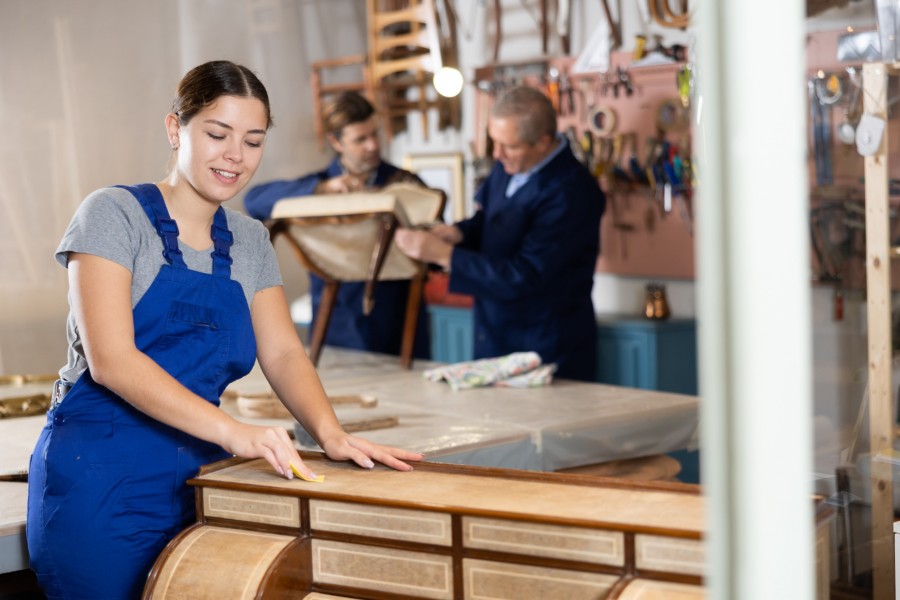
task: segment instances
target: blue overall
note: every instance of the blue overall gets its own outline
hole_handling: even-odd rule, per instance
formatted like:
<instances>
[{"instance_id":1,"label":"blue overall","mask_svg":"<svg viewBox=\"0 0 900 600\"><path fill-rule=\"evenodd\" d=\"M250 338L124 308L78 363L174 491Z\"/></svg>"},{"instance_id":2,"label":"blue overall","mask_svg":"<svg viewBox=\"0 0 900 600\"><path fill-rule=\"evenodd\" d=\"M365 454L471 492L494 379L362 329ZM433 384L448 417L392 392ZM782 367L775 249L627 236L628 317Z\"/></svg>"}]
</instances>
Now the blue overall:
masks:
<instances>
[{"instance_id":1,"label":"blue overall","mask_svg":"<svg viewBox=\"0 0 900 600\"><path fill-rule=\"evenodd\" d=\"M48 598L96 600L138 598L154 561L166 544L195 518L193 489L184 484L203 465L229 456L222 448L191 436L147 416L94 380L86 370L58 406L51 408L30 462L27 535L31 564ZM126 188L137 198L162 238L165 261L152 285L134 308L135 345L190 390L217 406L226 385L250 371L255 359L256 345L248 306L240 284L230 278L232 236L222 207L216 212L211 234L214 245L212 275L188 269L178 248L176 223L170 219L160 192L153 183Z\"/></svg>"}]
</instances>

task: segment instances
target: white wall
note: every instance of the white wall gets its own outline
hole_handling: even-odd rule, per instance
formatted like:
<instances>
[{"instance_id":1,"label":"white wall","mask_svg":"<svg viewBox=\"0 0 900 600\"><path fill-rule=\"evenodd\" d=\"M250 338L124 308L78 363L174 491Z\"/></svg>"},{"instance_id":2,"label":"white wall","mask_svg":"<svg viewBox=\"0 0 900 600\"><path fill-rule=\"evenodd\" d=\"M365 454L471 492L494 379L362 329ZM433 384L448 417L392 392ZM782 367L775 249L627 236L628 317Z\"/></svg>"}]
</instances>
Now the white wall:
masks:
<instances>
[{"instance_id":1,"label":"white wall","mask_svg":"<svg viewBox=\"0 0 900 600\"><path fill-rule=\"evenodd\" d=\"M364 7L358 0L79 0L0 0L0 117L0 278L0 372L55 372L65 360L66 272L53 262L53 252L75 208L90 191L106 185L162 180L169 153L163 123L179 78L190 68L206 60L225 58L249 65L267 85L277 126L271 131L257 181L294 175L326 162L313 141L308 62L365 49ZM283 265L291 295L306 282L286 260ZM230 203L235 209L243 206L240 198Z\"/></svg>"}]
</instances>

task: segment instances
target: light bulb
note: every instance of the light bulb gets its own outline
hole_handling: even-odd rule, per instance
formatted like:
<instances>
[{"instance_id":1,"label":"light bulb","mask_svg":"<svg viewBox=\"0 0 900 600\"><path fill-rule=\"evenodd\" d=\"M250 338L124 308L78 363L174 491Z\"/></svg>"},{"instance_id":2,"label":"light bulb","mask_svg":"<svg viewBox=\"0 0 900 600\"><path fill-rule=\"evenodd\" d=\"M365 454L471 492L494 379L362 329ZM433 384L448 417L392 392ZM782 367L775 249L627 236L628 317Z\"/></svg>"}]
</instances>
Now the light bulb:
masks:
<instances>
[{"instance_id":1,"label":"light bulb","mask_svg":"<svg viewBox=\"0 0 900 600\"><path fill-rule=\"evenodd\" d=\"M434 75L433 82L435 88L440 95L450 98L457 96L461 92L464 82L463 77L460 71L452 67L443 67Z\"/></svg>"}]
</instances>

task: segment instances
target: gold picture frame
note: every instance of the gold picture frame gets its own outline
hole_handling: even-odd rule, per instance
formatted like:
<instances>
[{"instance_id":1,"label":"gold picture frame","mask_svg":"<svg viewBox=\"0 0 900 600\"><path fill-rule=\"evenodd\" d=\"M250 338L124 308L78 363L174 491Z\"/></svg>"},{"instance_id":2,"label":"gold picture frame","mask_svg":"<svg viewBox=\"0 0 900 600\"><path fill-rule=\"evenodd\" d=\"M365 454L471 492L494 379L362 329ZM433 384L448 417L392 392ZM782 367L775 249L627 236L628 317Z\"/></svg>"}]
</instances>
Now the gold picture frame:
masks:
<instances>
[{"instance_id":1,"label":"gold picture frame","mask_svg":"<svg viewBox=\"0 0 900 600\"><path fill-rule=\"evenodd\" d=\"M459 152L434 154L408 154L403 158L403 168L416 174L430 187L442 190L446 193L448 201L444 213L444 222L453 223L462 220L466 217L466 209L463 172L463 155Z\"/></svg>"}]
</instances>

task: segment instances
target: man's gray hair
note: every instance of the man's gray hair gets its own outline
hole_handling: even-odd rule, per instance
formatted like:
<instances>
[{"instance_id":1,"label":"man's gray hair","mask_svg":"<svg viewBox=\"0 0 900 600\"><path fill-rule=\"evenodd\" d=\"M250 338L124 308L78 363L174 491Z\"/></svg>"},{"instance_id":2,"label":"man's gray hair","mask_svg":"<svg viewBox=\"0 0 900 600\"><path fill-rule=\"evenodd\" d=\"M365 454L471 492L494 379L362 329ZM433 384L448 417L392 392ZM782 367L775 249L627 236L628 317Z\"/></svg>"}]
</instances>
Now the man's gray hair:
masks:
<instances>
[{"instance_id":1,"label":"man's gray hair","mask_svg":"<svg viewBox=\"0 0 900 600\"><path fill-rule=\"evenodd\" d=\"M517 86L504 93L496 102L491 111L491 116L499 118L514 118L517 123L519 136L524 143L535 144L543 135L555 136L557 131L557 115L549 98L540 91L534 88L526 86Z\"/></svg>"}]
</instances>

